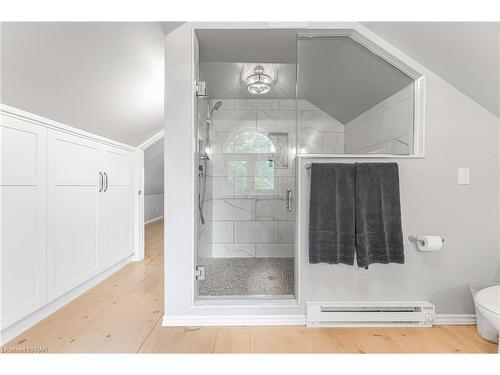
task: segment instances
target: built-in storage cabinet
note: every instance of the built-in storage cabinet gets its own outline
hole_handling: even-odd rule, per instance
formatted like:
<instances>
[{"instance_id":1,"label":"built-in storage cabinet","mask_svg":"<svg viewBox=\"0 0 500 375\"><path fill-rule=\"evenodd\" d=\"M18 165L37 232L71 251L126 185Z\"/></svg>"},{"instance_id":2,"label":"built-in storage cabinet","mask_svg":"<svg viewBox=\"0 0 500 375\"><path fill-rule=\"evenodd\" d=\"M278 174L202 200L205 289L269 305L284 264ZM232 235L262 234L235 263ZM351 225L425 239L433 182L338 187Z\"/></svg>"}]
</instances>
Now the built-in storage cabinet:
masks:
<instances>
[{"instance_id":1,"label":"built-in storage cabinet","mask_svg":"<svg viewBox=\"0 0 500 375\"><path fill-rule=\"evenodd\" d=\"M134 154L132 150L70 131L60 130L20 117L1 114L1 124L1 328L4 329L61 296L80 286L133 254L133 196Z\"/></svg>"},{"instance_id":2,"label":"built-in storage cabinet","mask_svg":"<svg viewBox=\"0 0 500 375\"><path fill-rule=\"evenodd\" d=\"M1 196L1 298L1 328L5 327L36 310L47 302L46 269L46 128L11 117L2 117L0 131L1 147L1 178L0 182Z\"/></svg>"},{"instance_id":3,"label":"built-in storage cabinet","mask_svg":"<svg viewBox=\"0 0 500 375\"><path fill-rule=\"evenodd\" d=\"M132 254L132 228L133 224L132 209L132 178L133 172L132 168L133 162L131 153L126 151L113 148L105 148L101 150L101 157L100 168L102 165L103 183L102 191L99 195L99 199L101 211L100 236L100 242L99 263L101 268L106 268L121 260L125 257Z\"/></svg>"},{"instance_id":4,"label":"built-in storage cabinet","mask_svg":"<svg viewBox=\"0 0 500 375\"><path fill-rule=\"evenodd\" d=\"M121 260L132 254L132 197L131 193L132 179L132 153L77 136L58 131L48 130L48 207L53 207L48 218L48 282L50 299L56 298Z\"/></svg>"},{"instance_id":5,"label":"built-in storage cabinet","mask_svg":"<svg viewBox=\"0 0 500 375\"><path fill-rule=\"evenodd\" d=\"M48 130L48 143L47 204L49 209L48 222L48 277L49 299L56 298L77 286L97 273L98 269L99 189L99 178L98 174L101 144L90 140L62 132Z\"/></svg>"}]
</instances>

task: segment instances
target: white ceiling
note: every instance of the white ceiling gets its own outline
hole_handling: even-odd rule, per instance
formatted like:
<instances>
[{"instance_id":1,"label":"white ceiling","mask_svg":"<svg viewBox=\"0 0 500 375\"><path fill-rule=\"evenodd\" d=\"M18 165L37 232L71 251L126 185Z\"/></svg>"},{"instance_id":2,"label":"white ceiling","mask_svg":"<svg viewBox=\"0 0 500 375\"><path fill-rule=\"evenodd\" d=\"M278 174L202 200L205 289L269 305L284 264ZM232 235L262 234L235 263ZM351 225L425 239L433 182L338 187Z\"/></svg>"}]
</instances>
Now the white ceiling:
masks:
<instances>
[{"instance_id":1,"label":"white ceiling","mask_svg":"<svg viewBox=\"0 0 500 375\"><path fill-rule=\"evenodd\" d=\"M444 79L500 118L500 23L462 22L365 22L363 25Z\"/></svg>"},{"instance_id":2,"label":"white ceiling","mask_svg":"<svg viewBox=\"0 0 500 375\"><path fill-rule=\"evenodd\" d=\"M159 23L128 23L124 22L84 23L20 23L1 23L1 102L102 136L132 145L137 145L159 131L163 125L164 73L164 33Z\"/></svg>"}]
</instances>

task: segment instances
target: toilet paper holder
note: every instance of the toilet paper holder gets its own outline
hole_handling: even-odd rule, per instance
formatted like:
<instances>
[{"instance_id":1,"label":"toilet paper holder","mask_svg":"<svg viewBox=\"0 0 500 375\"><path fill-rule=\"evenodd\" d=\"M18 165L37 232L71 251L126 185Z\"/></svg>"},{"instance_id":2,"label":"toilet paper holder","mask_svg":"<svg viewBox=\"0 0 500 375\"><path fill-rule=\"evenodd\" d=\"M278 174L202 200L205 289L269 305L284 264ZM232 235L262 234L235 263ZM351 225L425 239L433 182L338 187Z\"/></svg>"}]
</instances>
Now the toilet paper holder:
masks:
<instances>
[{"instance_id":1,"label":"toilet paper holder","mask_svg":"<svg viewBox=\"0 0 500 375\"><path fill-rule=\"evenodd\" d=\"M424 245L424 241L418 239L417 236L413 235L408 235L408 240L411 242L415 242L413 243L419 244L423 246ZM445 242L445 239L443 238L441 238L443 243Z\"/></svg>"}]
</instances>

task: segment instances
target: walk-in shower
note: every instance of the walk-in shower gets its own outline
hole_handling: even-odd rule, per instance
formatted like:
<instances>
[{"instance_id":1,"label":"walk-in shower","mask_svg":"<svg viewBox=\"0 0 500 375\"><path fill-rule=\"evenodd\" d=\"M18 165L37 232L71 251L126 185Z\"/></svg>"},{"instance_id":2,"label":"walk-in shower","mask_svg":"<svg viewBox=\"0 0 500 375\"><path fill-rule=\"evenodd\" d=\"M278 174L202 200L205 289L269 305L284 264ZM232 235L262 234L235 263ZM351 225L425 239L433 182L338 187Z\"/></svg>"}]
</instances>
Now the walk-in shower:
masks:
<instances>
[{"instance_id":1,"label":"walk-in shower","mask_svg":"<svg viewBox=\"0 0 500 375\"><path fill-rule=\"evenodd\" d=\"M297 119L295 110L271 113L272 107L278 100L266 97L255 99L221 92L221 87L207 82L205 86L210 95L197 96L198 120L199 188L197 265L199 269L198 298L294 298L295 285L294 270L294 208L292 202L292 193L295 189L295 164ZM200 62L200 74L211 81L215 78L210 72L204 62ZM295 99L282 99L282 107L295 105ZM219 74L217 78L229 80L234 77Z\"/></svg>"},{"instance_id":2,"label":"walk-in shower","mask_svg":"<svg viewBox=\"0 0 500 375\"><path fill-rule=\"evenodd\" d=\"M397 68L397 61L388 62L361 43L349 33L329 34L329 30L274 30L270 29L228 30L205 30L197 29L195 41L199 41L199 54L195 54L196 81L206 90L196 98L199 191L196 261L196 295L198 299L294 299L298 288L299 253L307 251L296 246L296 213L298 208L296 185L298 155L302 157L334 157L341 154L411 154L413 150L416 87L414 80Z\"/></svg>"}]
</instances>

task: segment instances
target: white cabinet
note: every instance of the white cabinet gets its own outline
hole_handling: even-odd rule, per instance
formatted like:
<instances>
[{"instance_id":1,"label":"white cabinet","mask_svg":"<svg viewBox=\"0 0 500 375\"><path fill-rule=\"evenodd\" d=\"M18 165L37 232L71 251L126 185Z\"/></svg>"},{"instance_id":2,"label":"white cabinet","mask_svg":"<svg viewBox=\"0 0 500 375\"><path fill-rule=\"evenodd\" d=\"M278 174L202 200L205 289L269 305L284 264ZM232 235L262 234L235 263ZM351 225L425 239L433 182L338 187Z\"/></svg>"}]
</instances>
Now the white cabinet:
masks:
<instances>
[{"instance_id":1,"label":"white cabinet","mask_svg":"<svg viewBox=\"0 0 500 375\"><path fill-rule=\"evenodd\" d=\"M133 242L132 244L133 222L132 188L133 162L132 153L114 148L107 147L102 150L100 166L102 166L103 180L103 188L100 197L101 214L100 239L99 263L101 268L106 268L132 254Z\"/></svg>"},{"instance_id":2,"label":"white cabinet","mask_svg":"<svg viewBox=\"0 0 500 375\"><path fill-rule=\"evenodd\" d=\"M46 156L46 128L12 117L2 116L0 132L1 144L0 200L1 204L1 291L1 328L5 327L36 310L46 303Z\"/></svg>"},{"instance_id":3,"label":"white cabinet","mask_svg":"<svg viewBox=\"0 0 500 375\"><path fill-rule=\"evenodd\" d=\"M133 164L132 153L94 141L59 131L49 130L48 137L48 207L49 211L48 222L48 287L50 300L58 297L132 254L132 170Z\"/></svg>"},{"instance_id":4,"label":"white cabinet","mask_svg":"<svg viewBox=\"0 0 500 375\"><path fill-rule=\"evenodd\" d=\"M16 110L2 105L0 129L1 153L0 187L1 223L1 251L0 318L2 331L31 314L39 317L61 302L54 300L70 292L74 295L91 285L88 281L96 277L101 277L104 271L131 256L134 251L134 206L133 186L135 171L134 149L102 138L93 136L51 121Z\"/></svg>"},{"instance_id":5,"label":"white cabinet","mask_svg":"<svg viewBox=\"0 0 500 375\"><path fill-rule=\"evenodd\" d=\"M98 229L99 219L98 190L99 184L98 169L101 145L96 142L77 136L58 131L48 130L48 172L47 176L48 234L47 240L48 250L48 287L50 300L58 297L95 275L98 270Z\"/></svg>"}]
</instances>

